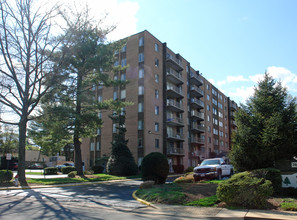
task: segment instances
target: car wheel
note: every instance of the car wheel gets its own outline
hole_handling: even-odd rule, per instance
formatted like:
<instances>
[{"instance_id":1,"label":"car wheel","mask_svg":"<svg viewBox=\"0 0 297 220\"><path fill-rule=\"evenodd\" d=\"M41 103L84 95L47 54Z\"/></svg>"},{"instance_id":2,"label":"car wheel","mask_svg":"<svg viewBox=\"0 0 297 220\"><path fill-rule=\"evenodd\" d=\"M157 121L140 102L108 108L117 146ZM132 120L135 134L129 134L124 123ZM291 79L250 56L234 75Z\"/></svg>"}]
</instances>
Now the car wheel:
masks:
<instances>
[{"instance_id":1,"label":"car wheel","mask_svg":"<svg viewBox=\"0 0 297 220\"><path fill-rule=\"evenodd\" d=\"M222 179L222 175L220 170L219 170L217 175L217 179L220 180Z\"/></svg>"},{"instance_id":2,"label":"car wheel","mask_svg":"<svg viewBox=\"0 0 297 220\"><path fill-rule=\"evenodd\" d=\"M195 177L194 180L194 182L196 182L200 181L200 178L199 177Z\"/></svg>"}]
</instances>

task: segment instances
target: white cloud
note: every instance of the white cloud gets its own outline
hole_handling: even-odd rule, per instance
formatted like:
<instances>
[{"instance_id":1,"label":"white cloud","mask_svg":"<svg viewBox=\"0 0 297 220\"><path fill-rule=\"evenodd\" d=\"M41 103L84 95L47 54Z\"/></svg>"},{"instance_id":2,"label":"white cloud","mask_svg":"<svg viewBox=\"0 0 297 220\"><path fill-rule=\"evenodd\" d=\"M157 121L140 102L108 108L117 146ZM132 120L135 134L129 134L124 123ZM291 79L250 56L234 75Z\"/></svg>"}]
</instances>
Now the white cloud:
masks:
<instances>
[{"instance_id":1,"label":"white cloud","mask_svg":"<svg viewBox=\"0 0 297 220\"><path fill-rule=\"evenodd\" d=\"M245 82L250 80L247 79L243 77L245 76L240 75L238 76L227 76L226 80L220 81L217 82L218 87L219 86L224 85L228 83L237 82Z\"/></svg>"},{"instance_id":2,"label":"white cloud","mask_svg":"<svg viewBox=\"0 0 297 220\"><path fill-rule=\"evenodd\" d=\"M246 103L247 99L253 95L254 93L254 86L248 87L242 86L238 88L236 88L235 92L229 92L228 95L229 95L231 99L233 99L238 103Z\"/></svg>"}]
</instances>

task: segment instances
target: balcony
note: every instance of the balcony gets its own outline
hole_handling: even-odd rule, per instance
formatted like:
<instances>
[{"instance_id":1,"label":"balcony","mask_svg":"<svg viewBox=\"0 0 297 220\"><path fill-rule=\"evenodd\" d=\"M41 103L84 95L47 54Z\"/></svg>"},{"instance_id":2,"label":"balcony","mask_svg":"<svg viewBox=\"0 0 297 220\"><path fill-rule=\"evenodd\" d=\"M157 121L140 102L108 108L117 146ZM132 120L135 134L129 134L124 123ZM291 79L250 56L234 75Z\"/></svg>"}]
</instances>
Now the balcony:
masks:
<instances>
[{"instance_id":1,"label":"balcony","mask_svg":"<svg viewBox=\"0 0 297 220\"><path fill-rule=\"evenodd\" d=\"M192 158L200 158L200 156L198 155L200 155L199 151L191 151L193 152L189 152L189 157Z\"/></svg>"},{"instance_id":2,"label":"balcony","mask_svg":"<svg viewBox=\"0 0 297 220\"><path fill-rule=\"evenodd\" d=\"M166 121L167 125L169 125L179 127L184 127L184 126L183 122L184 123L182 118L167 118Z\"/></svg>"},{"instance_id":3,"label":"balcony","mask_svg":"<svg viewBox=\"0 0 297 220\"><path fill-rule=\"evenodd\" d=\"M193 120L197 120L202 121L204 120L204 113L199 112L195 111L191 111L191 116Z\"/></svg>"},{"instance_id":4,"label":"balcony","mask_svg":"<svg viewBox=\"0 0 297 220\"><path fill-rule=\"evenodd\" d=\"M231 111L237 111L237 106L233 101L232 103L231 101L230 106Z\"/></svg>"},{"instance_id":5,"label":"balcony","mask_svg":"<svg viewBox=\"0 0 297 220\"><path fill-rule=\"evenodd\" d=\"M166 78L173 83L179 85L179 84L183 84L183 81L182 74L177 72L171 68L168 68L167 72L166 73Z\"/></svg>"},{"instance_id":6,"label":"balcony","mask_svg":"<svg viewBox=\"0 0 297 220\"><path fill-rule=\"evenodd\" d=\"M191 128L192 132L199 133L204 133L205 131L205 127L201 125L198 125L194 123L192 123Z\"/></svg>"},{"instance_id":7,"label":"balcony","mask_svg":"<svg viewBox=\"0 0 297 220\"><path fill-rule=\"evenodd\" d=\"M167 147L167 155L184 155L184 149L182 148L171 147Z\"/></svg>"},{"instance_id":8,"label":"balcony","mask_svg":"<svg viewBox=\"0 0 297 220\"><path fill-rule=\"evenodd\" d=\"M191 144L200 145L204 145L205 143L205 139L201 138L197 138L193 137L191 139Z\"/></svg>"},{"instance_id":9,"label":"balcony","mask_svg":"<svg viewBox=\"0 0 297 220\"><path fill-rule=\"evenodd\" d=\"M166 87L167 95L168 97L175 98L182 98L184 97L183 93L181 89L175 86L166 84L168 85Z\"/></svg>"},{"instance_id":10,"label":"balcony","mask_svg":"<svg viewBox=\"0 0 297 220\"><path fill-rule=\"evenodd\" d=\"M192 106L198 109L204 108L204 102L196 98L191 98L190 103Z\"/></svg>"},{"instance_id":11,"label":"balcony","mask_svg":"<svg viewBox=\"0 0 297 220\"><path fill-rule=\"evenodd\" d=\"M231 124L233 127L237 127L235 120L231 120Z\"/></svg>"},{"instance_id":12,"label":"balcony","mask_svg":"<svg viewBox=\"0 0 297 220\"><path fill-rule=\"evenodd\" d=\"M167 138L168 140L177 141L184 141L184 135L182 133L178 133L172 132L174 133L167 133Z\"/></svg>"},{"instance_id":13,"label":"balcony","mask_svg":"<svg viewBox=\"0 0 297 220\"><path fill-rule=\"evenodd\" d=\"M194 84L198 86L199 86L203 85L203 81L199 76L198 74L191 72L190 73L190 83Z\"/></svg>"},{"instance_id":14,"label":"balcony","mask_svg":"<svg viewBox=\"0 0 297 220\"><path fill-rule=\"evenodd\" d=\"M168 100L167 98L167 102L166 105L167 103L167 108L170 110L180 113L184 112L183 107L181 103L177 102L174 100Z\"/></svg>"},{"instance_id":15,"label":"balcony","mask_svg":"<svg viewBox=\"0 0 297 220\"><path fill-rule=\"evenodd\" d=\"M184 70L183 69L182 64L180 60L176 58L172 55L168 53L167 52L166 59L167 63L171 65L169 66L172 66L175 70L180 71Z\"/></svg>"},{"instance_id":16,"label":"balcony","mask_svg":"<svg viewBox=\"0 0 297 220\"><path fill-rule=\"evenodd\" d=\"M230 116L233 120L235 117L235 112L230 112Z\"/></svg>"},{"instance_id":17,"label":"balcony","mask_svg":"<svg viewBox=\"0 0 297 220\"><path fill-rule=\"evenodd\" d=\"M192 96L199 97L203 97L204 93L203 90L194 85L191 85L190 88L190 92Z\"/></svg>"}]
</instances>

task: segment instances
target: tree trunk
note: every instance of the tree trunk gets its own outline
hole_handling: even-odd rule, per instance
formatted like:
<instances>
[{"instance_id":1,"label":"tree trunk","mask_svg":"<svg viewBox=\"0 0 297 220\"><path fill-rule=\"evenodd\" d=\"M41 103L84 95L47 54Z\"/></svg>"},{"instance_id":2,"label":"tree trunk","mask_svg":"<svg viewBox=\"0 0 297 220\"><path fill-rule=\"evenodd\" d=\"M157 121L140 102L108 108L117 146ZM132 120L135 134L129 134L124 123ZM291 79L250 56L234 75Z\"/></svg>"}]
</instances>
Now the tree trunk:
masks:
<instances>
[{"instance_id":1,"label":"tree trunk","mask_svg":"<svg viewBox=\"0 0 297 220\"><path fill-rule=\"evenodd\" d=\"M81 143L79 139L80 137L80 124L81 106L81 93L82 81L82 77L79 73L78 75L77 84L77 89L76 93L77 93L76 112L76 116L74 126L74 136L73 136L75 155L75 165L77 170L77 174L79 175L83 175L82 164L81 147Z\"/></svg>"},{"instance_id":2,"label":"tree trunk","mask_svg":"<svg viewBox=\"0 0 297 220\"><path fill-rule=\"evenodd\" d=\"M20 121L19 126L19 151L18 166L18 170L19 180L21 185L27 185L25 174L25 153L26 139L27 121L27 120L22 118Z\"/></svg>"}]
</instances>

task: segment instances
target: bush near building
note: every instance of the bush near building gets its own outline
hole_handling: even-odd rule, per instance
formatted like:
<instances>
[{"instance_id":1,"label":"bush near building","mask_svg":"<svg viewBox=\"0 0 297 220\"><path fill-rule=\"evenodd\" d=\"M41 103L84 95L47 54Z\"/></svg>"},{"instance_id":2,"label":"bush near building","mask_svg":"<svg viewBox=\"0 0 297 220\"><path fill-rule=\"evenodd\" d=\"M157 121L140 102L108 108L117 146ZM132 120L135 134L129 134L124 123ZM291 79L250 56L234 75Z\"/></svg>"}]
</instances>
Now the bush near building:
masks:
<instances>
[{"instance_id":1,"label":"bush near building","mask_svg":"<svg viewBox=\"0 0 297 220\"><path fill-rule=\"evenodd\" d=\"M144 157L141 165L142 179L142 180L146 181L148 180L152 180L157 184L164 184L166 180L169 173L169 166L167 158L162 154L158 152L152 152Z\"/></svg>"},{"instance_id":2,"label":"bush near building","mask_svg":"<svg viewBox=\"0 0 297 220\"><path fill-rule=\"evenodd\" d=\"M10 170L0 170L0 182L1 184L7 182L11 181L13 177L13 172Z\"/></svg>"},{"instance_id":3,"label":"bush near building","mask_svg":"<svg viewBox=\"0 0 297 220\"><path fill-rule=\"evenodd\" d=\"M53 167L49 167L44 169L44 174L47 175L57 175L58 169L59 168Z\"/></svg>"},{"instance_id":4,"label":"bush near building","mask_svg":"<svg viewBox=\"0 0 297 220\"><path fill-rule=\"evenodd\" d=\"M61 171L62 171L63 174L68 174L73 171L77 171L75 167L71 166L65 166L67 167L62 167Z\"/></svg>"},{"instance_id":5,"label":"bush near building","mask_svg":"<svg viewBox=\"0 0 297 220\"><path fill-rule=\"evenodd\" d=\"M233 206L238 206L248 208L265 208L267 204L267 200L273 193L273 189L271 181L260 178L255 177L248 171L236 174L228 180L222 182L218 185L217 192L217 196L220 201L224 202L228 205Z\"/></svg>"}]
</instances>

